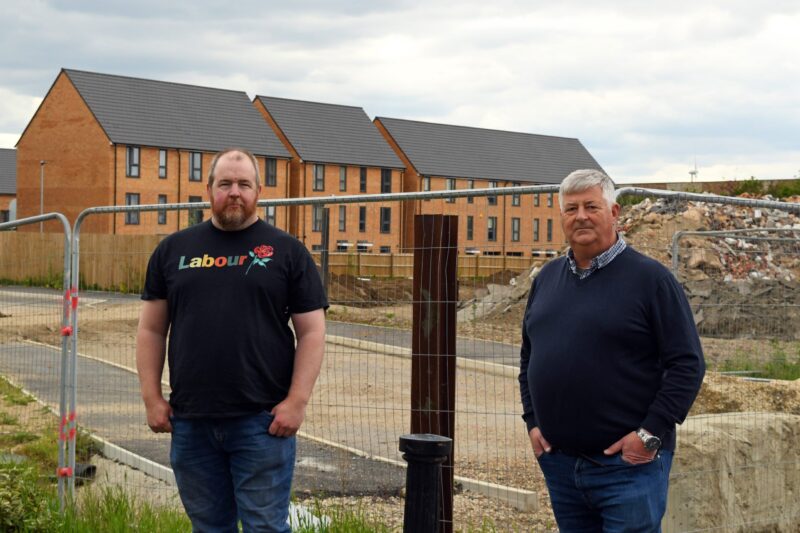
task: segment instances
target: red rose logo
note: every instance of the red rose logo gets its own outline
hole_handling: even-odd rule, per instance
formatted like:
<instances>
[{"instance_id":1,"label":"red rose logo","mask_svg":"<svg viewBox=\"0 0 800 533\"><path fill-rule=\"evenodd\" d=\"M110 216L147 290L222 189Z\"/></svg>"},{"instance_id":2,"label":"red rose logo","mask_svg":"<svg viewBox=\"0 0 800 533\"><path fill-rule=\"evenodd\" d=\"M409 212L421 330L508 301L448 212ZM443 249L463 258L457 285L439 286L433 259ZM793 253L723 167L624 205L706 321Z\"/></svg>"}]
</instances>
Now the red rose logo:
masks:
<instances>
[{"instance_id":1,"label":"red rose logo","mask_svg":"<svg viewBox=\"0 0 800 533\"><path fill-rule=\"evenodd\" d=\"M273 247L266 245L261 245L253 249L258 258L261 259L273 256Z\"/></svg>"},{"instance_id":2,"label":"red rose logo","mask_svg":"<svg viewBox=\"0 0 800 533\"><path fill-rule=\"evenodd\" d=\"M263 244L256 247L251 251L249 251L249 255L252 259L252 260L245 273L246 276L254 264L266 268L266 264L271 261L270 257L273 255L274 251L272 246L264 245Z\"/></svg>"}]
</instances>

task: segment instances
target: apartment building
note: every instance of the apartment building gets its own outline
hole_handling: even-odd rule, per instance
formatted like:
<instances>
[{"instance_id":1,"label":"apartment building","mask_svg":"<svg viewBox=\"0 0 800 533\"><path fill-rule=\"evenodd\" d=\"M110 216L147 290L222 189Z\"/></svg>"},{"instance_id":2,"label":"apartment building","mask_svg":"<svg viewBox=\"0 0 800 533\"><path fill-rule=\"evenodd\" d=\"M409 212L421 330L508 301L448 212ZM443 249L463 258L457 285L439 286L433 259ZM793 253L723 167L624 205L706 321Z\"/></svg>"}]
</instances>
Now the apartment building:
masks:
<instances>
[{"instance_id":1,"label":"apartment building","mask_svg":"<svg viewBox=\"0 0 800 533\"><path fill-rule=\"evenodd\" d=\"M557 184L572 171L584 168L602 169L578 139L425 122L376 116L374 124L406 166L403 188L408 191L428 191ZM439 213L459 216L459 250L463 253L526 256L545 251L562 249L565 244L560 224L557 194L544 193L532 195L504 195L446 200L417 201L403 213L404 236L410 237L414 215ZM412 246L407 239L402 246Z\"/></svg>"},{"instance_id":2,"label":"apartment building","mask_svg":"<svg viewBox=\"0 0 800 533\"><path fill-rule=\"evenodd\" d=\"M383 138L362 108L351 106L312 102L264 96L257 96L253 103L291 154L290 197L312 197L368 194L395 193L404 191L404 165ZM387 203L331 204L329 211L329 245L331 250L383 253L397 253L407 230L401 223L400 206L396 201ZM313 250L322 248L322 207L301 206L293 209L291 216L290 231Z\"/></svg>"},{"instance_id":3,"label":"apartment building","mask_svg":"<svg viewBox=\"0 0 800 533\"><path fill-rule=\"evenodd\" d=\"M16 150L12 149L0 149L0 222L7 222L16 218L15 214L16 210Z\"/></svg>"},{"instance_id":4,"label":"apartment building","mask_svg":"<svg viewBox=\"0 0 800 533\"><path fill-rule=\"evenodd\" d=\"M37 214L40 210L40 182L44 181L44 211L60 211L72 222L81 211L91 206L132 205L206 201L206 173L214 153L231 145L246 148L256 155L262 179L262 198L283 198L287 197L290 154L255 110L245 92L66 69L62 69L17 143L17 197L19 218ZM207 218L210 214L200 209L180 212L164 211L148 214L132 213L89 217L82 231L121 234L167 234ZM288 216L284 210L274 208L261 214L278 227L288 226ZM50 222L47 229L56 231L61 228Z\"/></svg>"}]
</instances>

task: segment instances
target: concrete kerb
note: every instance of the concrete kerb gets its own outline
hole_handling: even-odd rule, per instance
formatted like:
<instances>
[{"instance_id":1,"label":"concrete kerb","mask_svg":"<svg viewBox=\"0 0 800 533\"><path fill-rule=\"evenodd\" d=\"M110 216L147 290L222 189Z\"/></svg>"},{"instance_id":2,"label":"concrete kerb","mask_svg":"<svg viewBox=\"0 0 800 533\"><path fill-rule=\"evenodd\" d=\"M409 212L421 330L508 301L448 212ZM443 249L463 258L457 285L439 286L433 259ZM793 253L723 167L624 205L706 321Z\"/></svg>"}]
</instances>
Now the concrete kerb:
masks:
<instances>
[{"instance_id":1,"label":"concrete kerb","mask_svg":"<svg viewBox=\"0 0 800 533\"><path fill-rule=\"evenodd\" d=\"M359 349L385 355L404 357L411 358L411 349L377 342L332 335L326 335L326 342L333 344ZM483 361L478 361L461 357L456 357L456 367L463 370L481 372L500 377L508 377L516 379L518 377L519 371L516 367Z\"/></svg>"}]
</instances>

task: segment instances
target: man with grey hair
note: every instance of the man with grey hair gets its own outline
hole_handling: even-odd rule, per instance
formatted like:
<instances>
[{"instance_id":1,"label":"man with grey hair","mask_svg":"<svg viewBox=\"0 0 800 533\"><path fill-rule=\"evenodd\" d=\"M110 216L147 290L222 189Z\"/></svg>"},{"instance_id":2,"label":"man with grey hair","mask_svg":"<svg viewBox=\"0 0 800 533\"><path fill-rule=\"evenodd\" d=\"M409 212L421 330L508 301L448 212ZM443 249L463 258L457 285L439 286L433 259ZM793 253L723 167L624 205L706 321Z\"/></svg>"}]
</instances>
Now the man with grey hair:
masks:
<instances>
[{"instance_id":1,"label":"man with grey hair","mask_svg":"<svg viewBox=\"0 0 800 533\"><path fill-rule=\"evenodd\" d=\"M675 444L675 425L684 421L702 383L705 367L700 341L684 291L666 267L629 247L615 229L620 207L615 201L613 181L601 171L591 169L574 171L562 181L559 193L562 228L570 247L567 255L547 263L533 282L524 318L519 380L524 418L535 455L544 475L559 528L563 532L660 531L660 522L665 512L669 473Z\"/></svg>"}]
</instances>

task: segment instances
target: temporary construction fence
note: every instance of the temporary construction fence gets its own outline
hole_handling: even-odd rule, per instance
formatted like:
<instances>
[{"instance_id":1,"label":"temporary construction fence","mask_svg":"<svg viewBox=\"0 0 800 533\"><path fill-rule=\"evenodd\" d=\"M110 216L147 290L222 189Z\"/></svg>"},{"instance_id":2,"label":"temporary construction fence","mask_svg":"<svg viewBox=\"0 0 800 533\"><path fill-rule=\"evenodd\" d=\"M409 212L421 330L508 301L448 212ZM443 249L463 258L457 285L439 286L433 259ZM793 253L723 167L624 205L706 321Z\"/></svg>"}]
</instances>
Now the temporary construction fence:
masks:
<instances>
[{"instance_id":1,"label":"temporary construction fence","mask_svg":"<svg viewBox=\"0 0 800 533\"><path fill-rule=\"evenodd\" d=\"M800 299L800 204L762 200L635 189L617 191L624 204L632 199L643 200L625 210L620 221L628 243L670 266L687 293L701 337L708 370L706 380L688 420L678 429L678 446L672 471L669 506L665 529L671 531L796 531L800 525L800 507L795 496L800 480L800 453L790 444L800 432L800 336L796 325Z\"/></svg>"},{"instance_id":2,"label":"temporary construction fence","mask_svg":"<svg viewBox=\"0 0 800 533\"><path fill-rule=\"evenodd\" d=\"M58 495L63 507L66 491L74 492L77 421L75 417L76 407L75 369L69 348L71 311L75 308L70 290L71 229L66 218L57 212L0 223L0 231L56 220L62 224L63 234L35 234L36 238L48 246L49 253L45 256L29 254L30 249L16 239L8 239L0 256L0 273L18 273L31 284L44 281L60 285L60 291L47 291L32 287L5 287L0 283L0 440L12 449L36 446L47 451L55 444L55 453L45 452L46 460L51 463L58 486ZM0 461L15 461L17 456L3 454L0 447ZM55 265L60 257L61 266Z\"/></svg>"},{"instance_id":3,"label":"temporary construction fence","mask_svg":"<svg viewBox=\"0 0 800 533\"><path fill-rule=\"evenodd\" d=\"M492 522L499 530L546 530L555 528L547 503L546 491L521 420L517 379L520 328L531 271L527 268L460 280L455 290L415 296L414 281L403 277L354 276L330 271L326 358L299 440L295 492L301 500L306 494L365 497L391 522L403 509L399 499L404 477L397 438L411 429L413 404L417 413L422 408L412 392L415 356L427 356L430 364L442 356L455 356L454 378L448 373L439 390L454 395L454 407L444 409L442 420L453 420L454 448L451 471L456 483L453 518L455 528ZM798 524L797 504L791 496L800 484L800 463L791 443L798 433L794 389L779 381L748 381L711 372L690 418L680 429L665 531L790 529ZM173 494L168 469L168 437L148 432L139 397L134 358L139 299L127 293L81 293L75 323L80 424L107 443L105 453L164 480L161 484L129 474L115 479L120 485L167 496ZM674 233L684 230L719 230L726 224L796 224L798 207L784 203L622 188L619 198L649 198L624 209L620 222L626 241L669 266ZM338 228L339 207L375 204L389 207L393 223L402 205L416 204L441 213L455 206L459 215L456 249L465 256L466 217L473 216L473 234L491 231L486 215L490 197L519 195L520 212L533 210L535 194L550 195L555 186L427 193L303 199L259 203L265 209L270 205L323 205L330 208L329 227ZM139 217L156 216L161 209L208 209L208 203L89 209L75 222L72 277L76 287L82 269L95 260L110 265L129 256L145 263L155 243L143 243L141 248L119 248L88 252L78 246L94 236L80 234L81 219L137 212ZM796 344L770 336L778 327L744 339L702 334L709 370L737 371L716 364L715 355L740 348L718 342L742 342L740 349L759 354L780 342L788 360L797 350ZM433 322L419 322L420 306L442 305L454 340L454 345L421 346L412 339L414 324L431 329ZM478 250L483 258L502 253L502 243L486 240ZM426 271L429 277L453 251L454 243L449 242ZM324 247L322 236L311 223L306 245ZM726 270L707 269L706 274L714 282L725 283ZM532 241L535 229L530 221L517 237ZM329 238L327 260L337 246L335 229ZM761 321L778 322L778 317L755 311ZM427 251L416 243L403 251L411 254ZM683 281L697 275L690 269L676 275ZM686 288L694 310L698 313L696 295ZM140 286L141 280L129 279L127 287ZM359 211L344 209L346 220ZM513 226L501 232L511 240ZM691 257L679 248L679 257Z\"/></svg>"}]
</instances>

